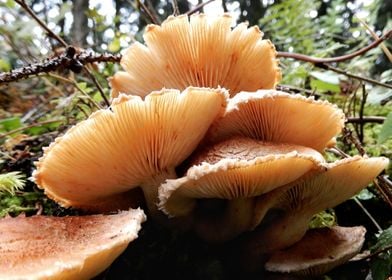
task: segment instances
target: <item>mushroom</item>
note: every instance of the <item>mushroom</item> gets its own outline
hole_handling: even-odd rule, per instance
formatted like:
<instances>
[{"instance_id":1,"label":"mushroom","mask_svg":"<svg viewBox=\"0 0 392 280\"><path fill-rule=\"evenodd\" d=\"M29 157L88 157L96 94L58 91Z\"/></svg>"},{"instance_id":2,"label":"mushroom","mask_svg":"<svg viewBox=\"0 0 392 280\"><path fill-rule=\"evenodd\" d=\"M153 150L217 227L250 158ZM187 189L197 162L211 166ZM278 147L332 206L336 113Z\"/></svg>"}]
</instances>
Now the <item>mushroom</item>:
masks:
<instances>
[{"instance_id":1,"label":"mushroom","mask_svg":"<svg viewBox=\"0 0 392 280\"><path fill-rule=\"evenodd\" d=\"M29 279L73 279L90 279L106 269L126 248L130 242L137 238L142 223L146 218L142 210L138 209L121 212L115 215L101 215L65 217L54 217L42 216L7 218L0 219L0 278L4 280Z\"/></svg>"},{"instance_id":2,"label":"mushroom","mask_svg":"<svg viewBox=\"0 0 392 280\"><path fill-rule=\"evenodd\" d=\"M353 227L343 227L335 226L331 228L319 228L309 230L302 239L287 249L274 252L272 256L265 265L266 270L273 272L288 273L301 276L309 277L313 277L322 275L336 267L346 262L353 257L360 251L365 239L366 230L363 226Z\"/></svg>"},{"instance_id":3,"label":"mushroom","mask_svg":"<svg viewBox=\"0 0 392 280\"><path fill-rule=\"evenodd\" d=\"M156 204L158 187L166 178L176 178L175 167L191 154L205 134L214 119L222 114L226 105L227 94L225 90L189 87L181 93L177 90L163 90L149 94L143 100L138 96L121 95L113 101L111 108L95 112L86 120L73 127L63 136L58 138L45 150L44 155L36 164L37 168L33 175L37 184L44 189L48 196L66 207L72 206L92 210L109 210L127 207L133 202L134 188L138 187L142 189L148 207L151 212L157 214Z\"/></svg>"},{"instance_id":4,"label":"mushroom","mask_svg":"<svg viewBox=\"0 0 392 280\"><path fill-rule=\"evenodd\" d=\"M388 159L383 157L371 158L363 158L359 156L345 159L336 162L329 165L326 171L316 174L308 174L297 181L276 189L259 197L255 203L255 214L252 223L252 227L255 231L249 232L242 242L243 250L247 256L247 265L251 266L259 266L259 262L263 260L267 254L292 245L301 239L305 234L312 216L328 208L334 207L353 196L368 185L388 164Z\"/></svg>"},{"instance_id":5,"label":"mushroom","mask_svg":"<svg viewBox=\"0 0 392 280\"><path fill-rule=\"evenodd\" d=\"M239 135L265 141L294 144L309 147L319 151L324 151L325 147L333 144L334 137L340 132L344 126L344 121L345 117L343 113L337 106L325 101L316 101L312 98L306 98L297 94L294 95L274 90L259 90L255 92L242 92L230 99L225 113L221 119L216 120L210 129L207 138L213 142L218 142L231 137Z\"/></svg>"},{"instance_id":6,"label":"mushroom","mask_svg":"<svg viewBox=\"0 0 392 280\"><path fill-rule=\"evenodd\" d=\"M190 219L194 219L196 231L204 238L211 241L218 241L222 242L233 238L243 232L251 229L254 207L254 198L295 180L311 170L318 170L323 169L324 159L318 152L310 148L288 144L280 144L258 141L253 139L236 137L217 144L199 153L191 162L191 166L184 177L172 180L168 180L161 187L159 192L160 202L160 208L167 214L171 216L186 216Z\"/></svg>"},{"instance_id":7,"label":"mushroom","mask_svg":"<svg viewBox=\"0 0 392 280\"><path fill-rule=\"evenodd\" d=\"M168 17L161 25L148 25L143 36L146 46L138 42L131 45L122 58L120 63L126 72L119 72L111 79L112 97L116 97L120 92L128 94L136 94L142 96L149 92L163 88L174 88L182 90L189 86L207 87L216 88L220 86L226 88L232 96L241 91L254 91L260 89L270 89L275 87L281 77L276 56L275 48L269 40L262 40L263 34L256 25L248 29L246 23L242 23L231 29L233 19L227 14L213 18L202 14L195 14L190 16L184 15Z\"/></svg>"}]
</instances>

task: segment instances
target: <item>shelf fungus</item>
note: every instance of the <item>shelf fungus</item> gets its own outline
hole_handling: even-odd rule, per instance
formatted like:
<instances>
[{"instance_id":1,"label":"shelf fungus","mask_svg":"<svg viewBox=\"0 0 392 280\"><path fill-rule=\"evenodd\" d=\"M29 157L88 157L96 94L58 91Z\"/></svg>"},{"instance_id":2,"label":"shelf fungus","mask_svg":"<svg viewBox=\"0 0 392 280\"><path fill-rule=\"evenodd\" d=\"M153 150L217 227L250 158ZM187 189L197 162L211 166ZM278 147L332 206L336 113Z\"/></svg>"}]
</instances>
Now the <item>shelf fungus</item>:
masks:
<instances>
[{"instance_id":1,"label":"shelf fungus","mask_svg":"<svg viewBox=\"0 0 392 280\"><path fill-rule=\"evenodd\" d=\"M184 177L172 180L168 180L161 187L159 192L161 209L170 216L186 216L194 221L194 226L199 235L208 240L222 242L233 238L243 232L251 229L251 223L254 218L255 197L262 195L299 178L306 173L312 170L322 170L324 166L324 159L317 151L301 146L258 141L253 139L236 137L219 143L200 152L191 162L191 166Z\"/></svg>"},{"instance_id":2,"label":"shelf fungus","mask_svg":"<svg viewBox=\"0 0 392 280\"><path fill-rule=\"evenodd\" d=\"M160 25L148 25L143 37L146 45L137 42L131 45L122 58L121 64L125 71L120 71L110 79L112 88L112 97L116 97L119 93L134 94L142 96L149 92L163 88L174 88L182 90L189 86L208 87L212 88L223 87L227 89L232 96L241 91L254 91L260 89L271 89L275 87L281 77L274 45L268 40L262 40L263 35L257 26L248 28L247 23L242 23L231 29L233 19L227 14L213 18L202 14L195 14L188 17L187 15L171 16Z\"/></svg>"},{"instance_id":3,"label":"shelf fungus","mask_svg":"<svg viewBox=\"0 0 392 280\"><path fill-rule=\"evenodd\" d=\"M265 255L290 246L300 240L305 234L308 228L309 223L312 217L323 210L334 207L353 196L368 185L388 164L388 159L383 157L373 158L363 158L359 156L341 160L327 165L327 170L316 174L308 174L298 180L287 185L276 189L259 197L255 202L255 218L252 222L253 231L247 234L243 241L243 249L248 261L247 265L252 266L259 266L260 260L264 259Z\"/></svg>"},{"instance_id":4,"label":"shelf fungus","mask_svg":"<svg viewBox=\"0 0 392 280\"><path fill-rule=\"evenodd\" d=\"M36 163L37 169L33 175L38 186L44 189L48 196L64 206L100 211L107 210L115 210L139 203L135 201L134 189L140 186L149 209L154 215L158 213L156 207L158 187L166 178L175 178L175 167L191 154L204 136L211 123L224 112L227 101L227 92L222 89L195 88L190 87L182 91L165 89L151 93L142 100L139 96L121 95L113 101L111 108L95 112L86 120L73 127L63 136L58 138L46 149L42 158Z\"/></svg>"},{"instance_id":5,"label":"shelf fungus","mask_svg":"<svg viewBox=\"0 0 392 280\"><path fill-rule=\"evenodd\" d=\"M353 227L343 227L336 226L329 228L319 228L309 230L303 238L289 248L275 252L267 262L265 266L268 271L284 273L288 273L300 276L309 277L313 277L322 275L341 264L346 262L356 255L360 251L365 239L366 230L363 226Z\"/></svg>"},{"instance_id":6,"label":"shelf fungus","mask_svg":"<svg viewBox=\"0 0 392 280\"><path fill-rule=\"evenodd\" d=\"M138 209L120 212L114 215L100 215L65 217L57 217L39 216L27 217L21 216L14 218L8 217L0 220L0 279L6 280L29 279L33 280L46 279L61 279L65 280L90 279L104 270L125 250L129 243L138 237L138 232L146 218L142 210Z\"/></svg>"},{"instance_id":7,"label":"shelf fungus","mask_svg":"<svg viewBox=\"0 0 392 280\"><path fill-rule=\"evenodd\" d=\"M294 144L309 147L317 150L321 152L327 147L334 143L334 137L339 134L344 126L345 117L343 113L337 106L325 101L317 101L312 98L307 98L297 94L289 94L274 90L260 90L255 92L242 92L230 99L224 116L213 124L208 135L208 139L213 142L218 142L234 136L243 136L265 141Z\"/></svg>"}]
</instances>

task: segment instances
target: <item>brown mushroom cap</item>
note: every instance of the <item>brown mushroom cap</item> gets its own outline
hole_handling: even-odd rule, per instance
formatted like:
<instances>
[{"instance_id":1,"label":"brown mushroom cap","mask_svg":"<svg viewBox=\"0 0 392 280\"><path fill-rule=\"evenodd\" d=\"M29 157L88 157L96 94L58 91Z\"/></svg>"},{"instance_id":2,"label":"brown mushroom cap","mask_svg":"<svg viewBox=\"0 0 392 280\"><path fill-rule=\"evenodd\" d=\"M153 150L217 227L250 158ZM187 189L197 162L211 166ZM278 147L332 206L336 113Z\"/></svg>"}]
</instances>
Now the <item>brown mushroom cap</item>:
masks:
<instances>
[{"instance_id":1,"label":"brown mushroom cap","mask_svg":"<svg viewBox=\"0 0 392 280\"><path fill-rule=\"evenodd\" d=\"M141 209L121 212L115 215L101 215L66 217L55 217L41 216L8 218L0 219L0 278L4 280L29 279L67 279L71 280L92 278L107 268L126 248L131 241L137 238L141 225L145 220L145 215Z\"/></svg>"},{"instance_id":2,"label":"brown mushroom cap","mask_svg":"<svg viewBox=\"0 0 392 280\"><path fill-rule=\"evenodd\" d=\"M328 208L332 208L353 196L368 185L388 164L388 159L380 157L378 158L364 158L358 156L341 160L329 165L327 171L315 175L311 174L305 176L298 181L276 189L266 194L259 197L256 202L254 219L252 223L255 230L249 234L244 240L244 250L248 256L249 266L253 262L256 266L260 265L259 261L264 255L292 245L303 237L308 228L309 223L313 215L318 213Z\"/></svg>"},{"instance_id":3,"label":"brown mushroom cap","mask_svg":"<svg viewBox=\"0 0 392 280\"><path fill-rule=\"evenodd\" d=\"M188 170L185 177L173 180L168 180L161 187L159 192L160 202L160 208L167 214L171 216L195 216L199 199L221 199L230 200L226 213L217 218L222 221L207 222L208 226L202 225L207 217L202 217L203 221L196 221L203 229L199 228L203 237L212 241L223 241L229 239L243 231L250 228L250 222L253 218L253 198L297 179L310 170L323 168L324 159L319 153L309 148L293 145L268 143L248 138L234 138L217 144L203 152L193 161L194 165Z\"/></svg>"},{"instance_id":4,"label":"brown mushroom cap","mask_svg":"<svg viewBox=\"0 0 392 280\"><path fill-rule=\"evenodd\" d=\"M322 152L326 146L331 145L334 138L342 129L344 125L344 113L334 105L325 101L316 101L312 98L306 98L300 95L293 95L273 90L260 90L256 92L243 92L238 94L229 101L225 115L214 123L209 132L208 137L211 141L218 142L231 137L239 135L265 141L288 143L309 147Z\"/></svg>"},{"instance_id":5,"label":"brown mushroom cap","mask_svg":"<svg viewBox=\"0 0 392 280\"><path fill-rule=\"evenodd\" d=\"M99 209L102 204L105 209L119 209L118 199L123 200L121 205L127 205L126 201L131 196L126 193L138 186L142 187L145 197L150 208L155 208L155 201L157 197L157 187L167 178L175 178L174 168L193 152L214 119L223 113L226 103L227 93L221 89L187 88L183 93L176 90L165 90L151 93L143 100L139 97L122 95L113 101L111 109L97 111L87 120L80 123L72 128L63 136L58 138L45 151L44 155L36 165L38 170L33 174L37 184L44 189L46 194L64 206L77 206L91 209L95 207Z\"/></svg>"},{"instance_id":6,"label":"brown mushroom cap","mask_svg":"<svg viewBox=\"0 0 392 280\"><path fill-rule=\"evenodd\" d=\"M184 89L189 86L217 88L219 86L227 88L232 96L241 91L253 91L259 89L270 89L275 87L281 76L277 63L275 48L269 40L262 40L262 33L257 26L247 28L247 24L243 23L231 30L232 18L227 14L214 18L209 17L203 14L195 14L189 17L185 15L168 17L161 25L149 25L144 35L146 46L140 43L135 43L126 51L120 63L127 72L127 76L122 72L115 75L112 81L112 96L116 97L119 92L143 96L147 93L164 87L169 88Z\"/></svg>"},{"instance_id":7,"label":"brown mushroom cap","mask_svg":"<svg viewBox=\"0 0 392 280\"><path fill-rule=\"evenodd\" d=\"M336 226L331 228L321 228L308 230L306 234L301 240L285 250L275 252L265 265L267 271L295 274L295 275L313 277L322 275L336 267L346 262L359 252L364 242L366 230L363 226L353 227L342 227Z\"/></svg>"}]
</instances>

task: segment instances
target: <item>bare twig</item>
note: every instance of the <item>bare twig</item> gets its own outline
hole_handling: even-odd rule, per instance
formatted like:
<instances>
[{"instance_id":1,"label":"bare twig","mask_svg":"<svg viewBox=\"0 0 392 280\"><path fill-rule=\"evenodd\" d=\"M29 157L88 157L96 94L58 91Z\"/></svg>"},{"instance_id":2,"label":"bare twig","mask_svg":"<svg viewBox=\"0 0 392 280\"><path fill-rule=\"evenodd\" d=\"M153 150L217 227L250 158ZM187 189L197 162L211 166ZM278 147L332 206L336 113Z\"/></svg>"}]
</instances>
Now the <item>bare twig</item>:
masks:
<instances>
[{"instance_id":1,"label":"bare twig","mask_svg":"<svg viewBox=\"0 0 392 280\"><path fill-rule=\"evenodd\" d=\"M92 73L88 67L84 67L85 72L86 72L93 82L97 88L107 107L111 106L110 105L110 103L104 92L103 88L101 86L94 75Z\"/></svg>"},{"instance_id":2,"label":"bare twig","mask_svg":"<svg viewBox=\"0 0 392 280\"><path fill-rule=\"evenodd\" d=\"M392 30L388 30L384 35L367 46L353 53L341 56L328 58L318 58L296 53L282 52L278 52L278 57L291 58L298 60L315 64L323 64L327 63L340 62L348 60L354 58L354 57L362 55L368 51L376 47L384 41L389 39L392 35Z\"/></svg>"},{"instance_id":3,"label":"bare twig","mask_svg":"<svg viewBox=\"0 0 392 280\"><path fill-rule=\"evenodd\" d=\"M364 256L354 260L351 260L356 262L359 261L363 261L365 260L374 258L374 257L379 255L392 249L392 245L390 245L372 253L369 253L365 255Z\"/></svg>"},{"instance_id":4,"label":"bare twig","mask_svg":"<svg viewBox=\"0 0 392 280\"><path fill-rule=\"evenodd\" d=\"M315 64L315 66L328 70L330 70L343 75L356 79L366 82L376 85L392 89L392 84L383 83L373 79L356 75L338 68L332 66L328 64Z\"/></svg>"},{"instance_id":5,"label":"bare twig","mask_svg":"<svg viewBox=\"0 0 392 280\"><path fill-rule=\"evenodd\" d=\"M319 95L313 91L308 89L297 87L289 85L284 84L280 84L276 86L276 89L282 91L288 92L301 93L305 93L306 96L314 96L318 97Z\"/></svg>"},{"instance_id":6,"label":"bare twig","mask_svg":"<svg viewBox=\"0 0 392 280\"><path fill-rule=\"evenodd\" d=\"M161 23L160 22L154 15L150 10L141 0L137 0L138 4L142 7L143 12L146 14L151 21L153 23L157 25Z\"/></svg>"},{"instance_id":7,"label":"bare twig","mask_svg":"<svg viewBox=\"0 0 392 280\"><path fill-rule=\"evenodd\" d=\"M39 25L45 30L48 35L49 36L58 41L63 47L67 47L68 45L63 39L56 34L40 19L38 17L34 12L26 3L24 0L15 0L15 2L19 4Z\"/></svg>"},{"instance_id":8,"label":"bare twig","mask_svg":"<svg viewBox=\"0 0 392 280\"><path fill-rule=\"evenodd\" d=\"M180 14L178 5L177 0L171 0L172 5L173 9L173 14L174 16L178 16Z\"/></svg>"},{"instance_id":9,"label":"bare twig","mask_svg":"<svg viewBox=\"0 0 392 280\"><path fill-rule=\"evenodd\" d=\"M121 59L121 55L115 55L107 53L102 54L98 54L90 52L84 52L77 54L75 48L69 46L62 55L55 57L51 59L47 59L43 62L29 65L18 69L12 70L10 72L0 73L0 84L7 83L15 81L35 75L63 69L68 69L75 72L79 72L84 65L95 62L119 62Z\"/></svg>"},{"instance_id":10,"label":"bare twig","mask_svg":"<svg viewBox=\"0 0 392 280\"><path fill-rule=\"evenodd\" d=\"M357 117L351 117L347 118L347 123L376 123L383 124L386 118L385 117L373 116L368 116L366 117L361 117L363 118Z\"/></svg>"},{"instance_id":11,"label":"bare twig","mask_svg":"<svg viewBox=\"0 0 392 280\"><path fill-rule=\"evenodd\" d=\"M372 222L377 229L378 231L382 231L382 228L381 227L369 212L363 205L355 196L354 199L354 200L356 203L368 217Z\"/></svg>"},{"instance_id":12,"label":"bare twig","mask_svg":"<svg viewBox=\"0 0 392 280\"><path fill-rule=\"evenodd\" d=\"M188 15L188 16L193 14L197 12L201 9L208 4L209 4L214 1L216 0L210 0L205 2L204 2L196 6L192 9L187 12L186 11L186 15Z\"/></svg>"}]
</instances>

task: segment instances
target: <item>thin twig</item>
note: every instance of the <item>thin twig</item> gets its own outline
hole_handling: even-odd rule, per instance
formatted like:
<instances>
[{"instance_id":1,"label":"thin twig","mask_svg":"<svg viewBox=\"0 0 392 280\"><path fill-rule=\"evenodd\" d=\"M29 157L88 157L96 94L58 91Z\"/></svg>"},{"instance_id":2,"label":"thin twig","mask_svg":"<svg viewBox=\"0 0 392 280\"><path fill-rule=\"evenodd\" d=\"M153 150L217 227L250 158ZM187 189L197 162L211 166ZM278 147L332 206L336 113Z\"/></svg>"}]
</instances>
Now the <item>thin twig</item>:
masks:
<instances>
[{"instance_id":1,"label":"thin twig","mask_svg":"<svg viewBox=\"0 0 392 280\"><path fill-rule=\"evenodd\" d=\"M315 64L315 66L328 70L330 70L343 75L356 79L373 84L384 87L392 89L392 84L383 83L373 79L356 75L338 68L332 66L328 64Z\"/></svg>"},{"instance_id":2,"label":"thin twig","mask_svg":"<svg viewBox=\"0 0 392 280\"><path fill-rule=\"evenodd\" d=\"M172 5L173 9L173 14L174 16L178 16L180 14L178 5L177 0L171 0Z\"/></svg>"},{"instance_id":3,"label":"thin twig","mask_svg":"<svg viewBox=\"0 0 392 280\"><path fill-rule=\"evenodd\" d=\"M372 253L367 254L362 257L358 258L359 259L351 260L356 262L358 261L362 261L373 258L374 257L379 255L392 249L392 245L391 245L384 247L385 248L379 250Z\"/></svg>"},{"instance_id":4,"label":"thin twig","mask_svg":"<svg viewBox=\"0 0 392 280\"><path fill-rule=\"evenodd\" d=\"M81 70L81 66L91 63L98 62L113 62L118 63L121 59L121 55L118 54L116 55L108 53L100 54L85 51L78 54L77 55L74 47L68 47L62 55L49 59L47 59L42 62L33 64L20 68L13 70L9 72L0 73L0 84L7 83L30 77L31 76L63 69L68 69L72 71L77 72Z\"/></svg>"},{"instance_id":5,"label":"thin twig","mask_svg":"<svg viewBox=\"0 0 392 280\"><path fill-rule=\"evenodd\" d=\"M201 9L208 4L209 4L214 1L216 0L209 0L207 1L202 3L196 6L192 9L185 13L187 16L188 14L188 16L193 14L197 12Z\"/></svg>"},{"instance_id":6,"label":"thin twig","mask_svg":"<svg viewBox=\"0 0 392 280\"><path fill-rule=\"evenodd\" d=\"M354 57L362 55L368 51L376 47L384 41L389 39L392 35L392 30L388 30L384 35L367 46L361 49L350 54L345 55L336 57L326 58L318 58L296 53L284 52L278 52L277 56L280 57L288 58L292 58L298 60L315 64L322 64L327 63L340 62L348 60L354 58Z\"/></svg>"},{"instance_id":7,"label":"thin twig","mask_svg":"<svg viewBox=\"0 0 392 280\"><path fill-rule=\"evenodd\" d=\"M141 0L137 0L138 4L142 7L143 12L148 16L152 23L156 24L157 25L161 24L160 23L159 21L153 14L150 10Z\"/></svg>"},{"instance_id":8,"label":"thin twig","mask_svg":"<svg viewBox=\"0 0 392 280\"><path fill-rule=\"evenodd\" d=\"M381 227L373 217L368 211L356 197L354 197L354 200L356 203L368 217L372 222L377 229L378 231L382 231L382 228Z\"/></svg>"},{"instance_id":9,"label":"thin twig","mask_svg":"<svg viewBox=\"0 0 392 280\"><path fill-rule=\"evenodd\" d=\"M316 96L318 97L319 95L313 91L308 89L292 86L290 85L280 84L276 86L276 89L282 91L288 92L301 93L305 93L307 97L308 96Z\"/></svg>"},{"instance_id":10,"label":"thin twig","mask_svg":"<svg viewBox=\"0 0 392 280\"><path fill-rule=\"evenodd\" d=\"M36 22L45 30L48 35L49 36L58 41L63 47L67 47L68 45L63 39L56 34L40 19L38 17L32 9L28 6L24 0L15 0L15 2L19 4L31 17L33 17Z\"/></svg>"},{"instance_id":11,"label":"thin twig","mask_svg":"<svg viewBox=\"0 0 392 280\"><path fill-rule=\"evenodd\" d=\"M0 139L4 138L5 137L21 131L31 128L48 124L58 122L64 121L60 119L56 119L54 120L44 121L35 123L22 127L12 130L2 134L0 134Z\"/></svg>"},{"instance_id":12,"label":"thin twig","mask_svg":"<svg viewBox=\"0 0 392 280\"><path fill-rule=\"evenodd\" d=\"M84 67L85 72L87 73L97 88L107 107L111 106L110 105L110 103L104 92L103 88L102 87L99 83L95 76L92 73L88 67Z\"/></svg>"},{"instance_id":13,"label":"thin twig","mask_svg":"<svg viewBox=\"0 0 392 280\"><path fill-rule=\"evenodd\" d=\"M357 117L351 117L347 118L347 123L376 123L383 124L386 118L385 117L373 116L368 116L366 117L361 117L363 118Z\"/></svg>"}]
</instances>

